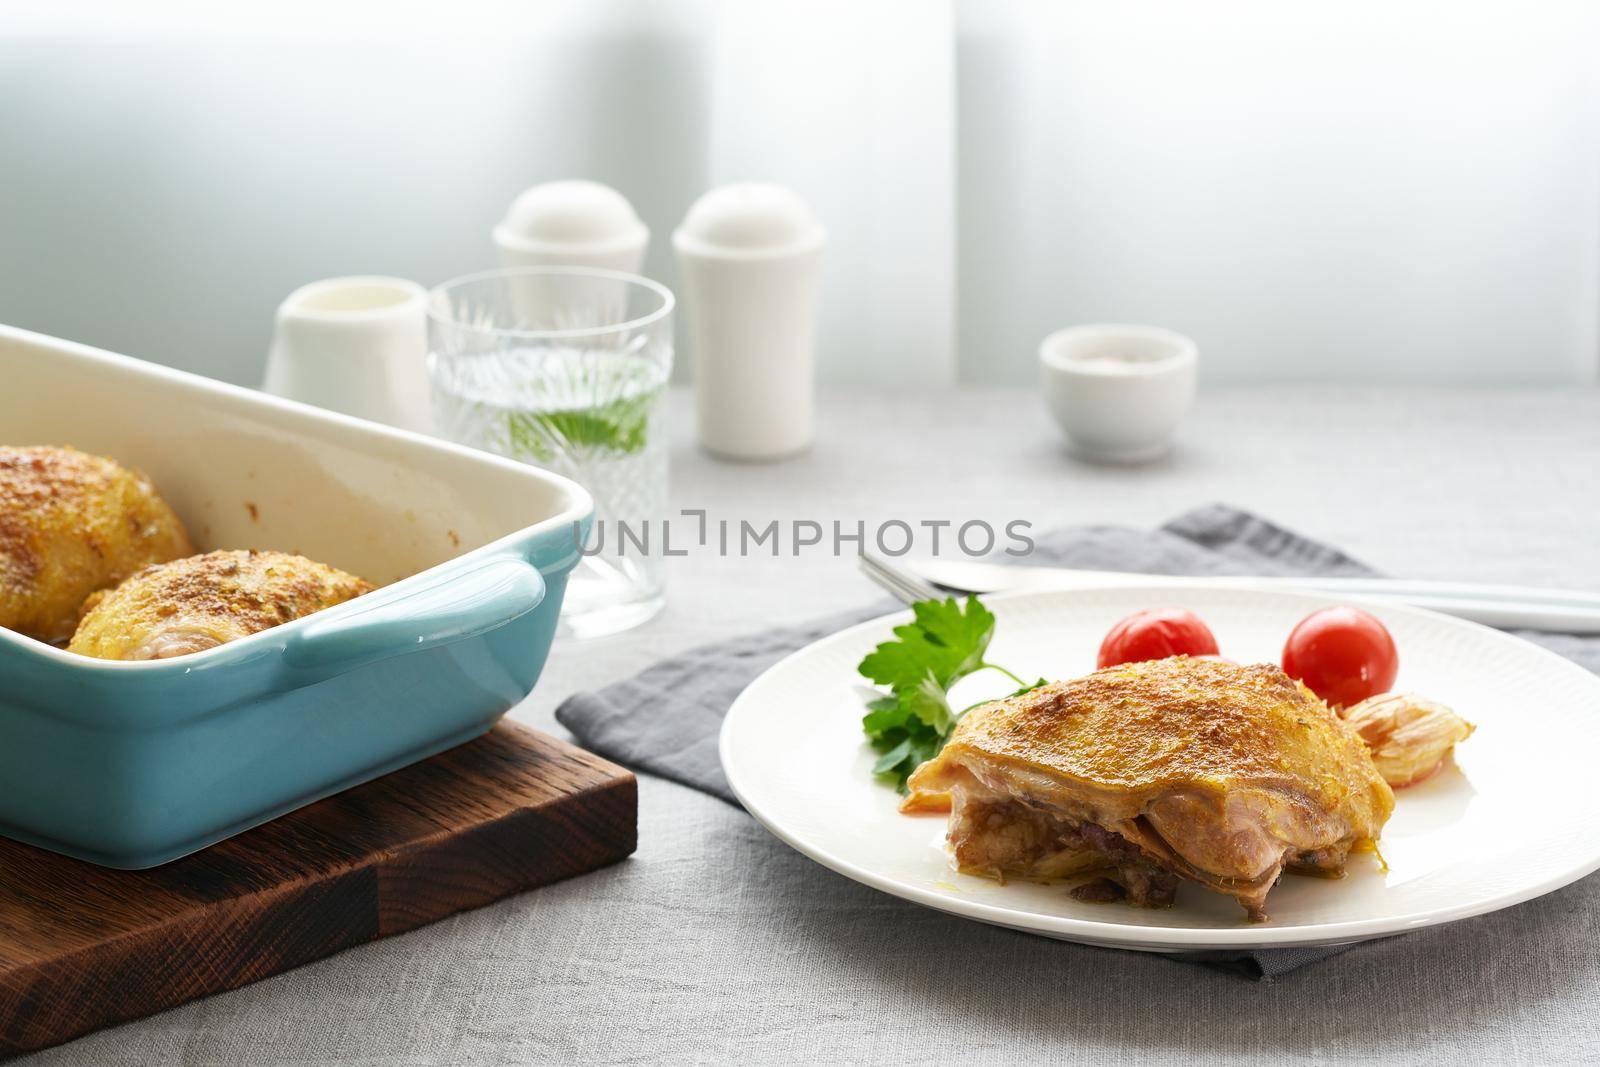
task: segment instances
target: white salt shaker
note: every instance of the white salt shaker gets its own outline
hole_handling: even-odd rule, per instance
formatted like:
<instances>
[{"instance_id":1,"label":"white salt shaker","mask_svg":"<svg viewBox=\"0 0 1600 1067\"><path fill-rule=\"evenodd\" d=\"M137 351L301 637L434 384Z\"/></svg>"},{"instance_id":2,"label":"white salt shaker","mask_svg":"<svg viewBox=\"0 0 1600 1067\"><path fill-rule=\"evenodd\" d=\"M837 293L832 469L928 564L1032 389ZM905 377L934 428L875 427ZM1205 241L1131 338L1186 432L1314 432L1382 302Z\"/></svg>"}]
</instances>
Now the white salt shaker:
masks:
<instances>
[{"instance_id":1,"label":"white salt shaker","mask_svg":"<svg viewBox=\"0 0 1600 1067\"><path fill-rule=\"evenodd\" d=\"M747 460L776 460L805 450L812 442L814 393L814 330L821 257L826 235L807 205L789 189L763 182L726 185L705 194L691 208L673 236L689 326L700 444L708 451L722 457Z\"/></svg>"},{"instance_id":2,"label":"white salt shaker","mask_svg":"<svg viewBox=\"0 0 1600 1067\"><path fill-rule=\"evenodd\" d=\"M493 233L504 267L571 266L602 268L638 274L649 243L649 231L627 199L609 186L586 180L563 180L533 186L519 195Z\"/></svg>"}]
</instances>

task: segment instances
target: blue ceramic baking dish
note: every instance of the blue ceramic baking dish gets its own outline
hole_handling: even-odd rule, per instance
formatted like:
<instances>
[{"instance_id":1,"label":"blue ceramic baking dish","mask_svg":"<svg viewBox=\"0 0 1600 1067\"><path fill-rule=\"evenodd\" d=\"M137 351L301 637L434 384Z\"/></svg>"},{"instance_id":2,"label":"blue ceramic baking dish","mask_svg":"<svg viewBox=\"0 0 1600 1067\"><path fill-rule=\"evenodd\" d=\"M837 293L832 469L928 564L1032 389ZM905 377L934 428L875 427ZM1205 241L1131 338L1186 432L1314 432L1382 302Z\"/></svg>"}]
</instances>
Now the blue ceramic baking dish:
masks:
<instances>
[{"instance_id":1,"label":"blue ceramic baking dish","mask_svg":"<svg viewBox=\"0 0 1600 1067\"><path fill-rule=\"evenodd\" d=\"M0 443L72 445L147 472L201 547L292 550L365 577L382 588L346 604L196 655L149 662L95 661L0 628L0 834L106 866L143 869L178 858L264 821L482 734L534 687L550 648L564 589L593 509L588 493L567 479L497 457L9 327L0 327Z\"/></svg>"}]
</instances>

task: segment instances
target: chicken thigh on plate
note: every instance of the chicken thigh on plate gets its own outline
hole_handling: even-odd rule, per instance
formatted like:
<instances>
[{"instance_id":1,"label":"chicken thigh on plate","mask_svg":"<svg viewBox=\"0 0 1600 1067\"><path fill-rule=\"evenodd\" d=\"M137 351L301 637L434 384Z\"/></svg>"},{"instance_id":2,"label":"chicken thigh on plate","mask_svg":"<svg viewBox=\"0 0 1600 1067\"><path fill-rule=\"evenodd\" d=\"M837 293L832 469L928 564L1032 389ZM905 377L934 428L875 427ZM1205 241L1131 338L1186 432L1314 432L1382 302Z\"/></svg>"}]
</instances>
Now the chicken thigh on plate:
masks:
<instances>
[{"instance_id":1,"label":"chicken thigh on plate","mask_svg":"<svg viewBox=\"0 0 1600 1067\"><path fill-rule=\"evenodd\" d=\"M68 448L0 446L0 626L49 642L60 642L71 636L85 598L94 591L109 587L145 566L191 554L194 549L180 521L144 475L110 460Z\"/></svg>"},{"instance_id":2,"label":"chicken thigh on plate","mask_svg":"<svg viewBox=\"0 0 1600 1067\"><path fill-rule=\"evenodd\" d=\"M370 591L373 587L362 579L297 555L270 551L217 551L146 568L111 591L92 598L68 650L96 658L129 660L160 659L189 654L232 641L338 604Z\"/></svg>"},{"instance_id":3,"label":"chicken thigh on plate","mask_svg":"<svg viewBox=\"0 0 1600 1067\"><path fill-rule=\"evenodd\" d=\"M973 874L1049 879L1098 870L1107 876L1074 892L1082 899L1120 899L1147 906L1169 905L1181 880L1233 896L1254 920L1265 918L1264 900L1284 869L1333 875L1341 872L1351 851L1372 847L1394 807L1394 798L1358 735L1326 706L1273 665L1243 666L1179 657L1109 668L978 707L964 716L944 750L910 776L913 810L935 810L949 802L948 841L958 868Z\"/></svg>"}]
</instances>

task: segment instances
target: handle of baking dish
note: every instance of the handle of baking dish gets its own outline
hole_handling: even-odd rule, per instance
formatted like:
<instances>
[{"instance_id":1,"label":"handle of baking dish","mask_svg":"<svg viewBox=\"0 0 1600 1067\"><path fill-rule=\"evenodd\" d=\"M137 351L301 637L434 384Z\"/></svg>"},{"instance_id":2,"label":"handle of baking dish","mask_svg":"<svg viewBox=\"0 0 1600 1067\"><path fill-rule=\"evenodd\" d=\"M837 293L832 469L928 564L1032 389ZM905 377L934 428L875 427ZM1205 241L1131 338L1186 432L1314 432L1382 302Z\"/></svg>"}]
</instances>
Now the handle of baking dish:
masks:
<instances>
[{"instance_id":1,"label":"handle of baking dish","mask_svg":"<svg viewBox=\"0 0 1600 1067\"><path fill-rule=\"evenodd\" d=\"M546 598L546 585L540 571L525 559L503 557L487 561L467 571L443 576L436 582L394 598L378 597L365 606L358 600L353 611L324 620L313 620L290 639L284 651L284 662L297 672L309 672L321 679L394 656L454 642L488 632L536 608Z\"/></svg>"}]
</instances>

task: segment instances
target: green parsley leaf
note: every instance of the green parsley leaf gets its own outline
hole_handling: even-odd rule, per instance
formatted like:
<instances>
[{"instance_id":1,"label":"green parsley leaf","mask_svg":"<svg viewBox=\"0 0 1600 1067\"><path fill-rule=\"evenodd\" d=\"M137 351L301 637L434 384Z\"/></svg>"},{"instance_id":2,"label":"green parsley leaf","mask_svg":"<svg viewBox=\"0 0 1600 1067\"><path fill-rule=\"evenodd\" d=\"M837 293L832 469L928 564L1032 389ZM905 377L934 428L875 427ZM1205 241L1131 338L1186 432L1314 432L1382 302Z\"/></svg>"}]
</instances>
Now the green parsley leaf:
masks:
<instances>
[{"instance_id":1,"label":"green parsley leaf","mask_svg":"<svg viewBox=\"0 0 1600 1067\"><path fill-rule=\"evenodd\" d=\"M903 727L906 720L906 712L901 706L898 697L891 695L873 700L867 704L869 712L863 719L863 728L870 738L875 739L898 727Z\"/></svg>"},{"instance_id":2,"label":"green parsley leaf","mask_svg":"<svg viewBox=\"0 0 1600 1067\"><path fill-rule=\"evenodd\" d=\"M914 686L895 690L898 701L905 711L940 734L947 734L953 728L956 718L948 702L945 689L930 672L925 674L922 680Z\"/></svg>"},{"instance_id":3,"label":"green parsley leaf","mask_svg":"<svg viewBox=\"0 0 1600 1067\"><path fill-rule=\"evenodd\" d=\"M947 692L960 678L992 666L983 660L996 626L993 614L975 597L969 597L964 606L954 599L921 601L913 605L914 621L894 629L896 640L880 644L860 662L859 672L874 683L891 689L868 702L862 726L872 746L881 753L873 772L906 793L906 778L922 763L940 753L961 714L951 708ZM1025 692L1037 686L1029 686L1017 691Z\"/></svg>"},{"instance_id":4,"label":"green parsley leaf","mask_svg":"<svg viewBox=\"0 0 1600 1067\"><path fill-rule=\"evenodd\" d=\"M882 643L862 661L859 672L878 684L898 688L919 685L930 672L938 685L947 689L956 681L980 668L994 629L994 616L974 597L968 597L965 612L955 599L919 602L913 605L914 621L893 629L898 641Z\"/></svg>"},{"instance_id":5,"label":"green parsley leaf","mask_svg":"<svg viewBox=\"0 0 1600 1067\"><path fill-rule=\"evenodd\" d=\"M944 743L944 737L927 728L922 729L902 737L898 743L887 749L874 764L873 773L893 784L901 794L907 793L906 780L913 771L924 762L938 754Z\"/></svg>"}]
</instances>

